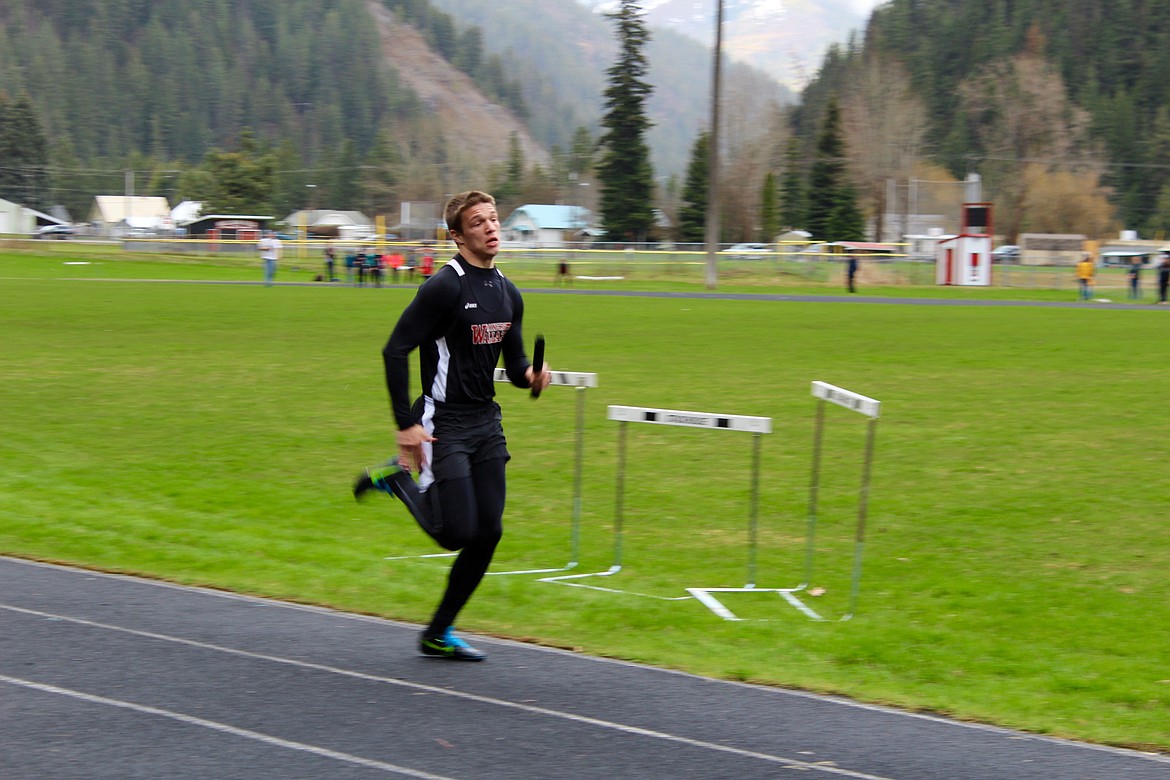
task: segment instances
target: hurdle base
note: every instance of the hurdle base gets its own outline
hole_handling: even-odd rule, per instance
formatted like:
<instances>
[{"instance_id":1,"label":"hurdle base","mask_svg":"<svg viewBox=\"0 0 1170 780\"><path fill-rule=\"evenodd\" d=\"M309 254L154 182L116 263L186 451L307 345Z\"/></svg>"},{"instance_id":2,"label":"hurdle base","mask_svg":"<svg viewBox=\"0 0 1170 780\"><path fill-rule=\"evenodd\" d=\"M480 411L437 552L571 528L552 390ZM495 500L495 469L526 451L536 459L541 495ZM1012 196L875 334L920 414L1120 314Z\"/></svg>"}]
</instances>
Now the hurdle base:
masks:
<instances>
[{"instance_id":1,"label":"hurdle base","mask_svg":"<svg viewBox=\"0 0 1170 780\"><path fill-rule=\"evenodd\" d=\"M400 556L392 556L384 557L383 560L391 561L394 560L407 560L424 559L443 558L454 557L459 553L451 552L445 553L438 553Z\"/></svg>"},{"instance_id":2,"label":"hurdle base","mask_svg":"<svg viewBox=\"0 0 1170 780\"><path fill-rule=\"evenodd\" d=\"M578 561L571 561L564 566L555 568L503 571L490 571L485 574L488 576L495 576L518 575L533 574L554 573L572 570L578 565Z\"/></svg>"},{"instance_id":3,"label":"hurdle base","mask_svg":"<svg viewBox=\"0 0 1170 780\"><path fill-rule=\"evenodd\" d=\"M810 619L817 621L826 621L827 619L808 606L795 595L804 589L803 585L792 588L758 588L752 585L739 588L700 588L692 587L686 589L694 598L703 604L716 615L728 621L743 621L747 619L736 616L725 604L712 594L717 593L776 593L793 607ZM852 614L840 618L840 620L848 620Z\"/></svg>"},{"instance_id":4,"label":"hurdle base","mask_svg":"<svg viewBox=\"0 0 1170 780\"><path fill-rule=\"evenodd\" d=\"M607 577L619 573L622 569L621 565L615 564L603 572L584 573L541 578L535 581L564 585L571 587L582 588L617 594L629 595L666 601L675 601L690 600L693 596L669 597L616 588L610 588L571 581L597 577Z\"/></svg>"}]
</instances>

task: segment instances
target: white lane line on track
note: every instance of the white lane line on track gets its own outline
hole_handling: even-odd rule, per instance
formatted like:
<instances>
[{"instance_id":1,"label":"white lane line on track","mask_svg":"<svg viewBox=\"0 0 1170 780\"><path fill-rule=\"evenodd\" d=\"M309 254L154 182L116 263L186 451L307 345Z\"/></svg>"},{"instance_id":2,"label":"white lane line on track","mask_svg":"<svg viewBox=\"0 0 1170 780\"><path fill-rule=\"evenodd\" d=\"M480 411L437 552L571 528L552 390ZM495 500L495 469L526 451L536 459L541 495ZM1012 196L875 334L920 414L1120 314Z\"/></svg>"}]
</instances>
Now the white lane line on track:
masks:
<instances>
[{"instance_id":1,"label":"white lane line on track","mask_svg":"<svg viewBox=\"0 0 1170 780\"><path fill-rule=\"evenodd\" d=\"M127 628L74 617L0 604L0 609L32 616L55 620L247 658L281 664L462 699L619 732L757 760L800 770L820 772L860 780L896 780L888 777L849 770L821 763L803 761L704 741L610 721L419 683L369 674L335 667L217 645L173 636Z\"/></svg>"},{"instance_id":2,"label":"white lane line on track","mask_svg":"<svg viewBox=\"0 0 1170 780\"><path fill-rule=\"evenodd\" d=\"M1010 739L1032 741L1137 759L1170 765L1170 754L1123 748L1013 730L989 724L956 720L922 712L913 712L847 698L792 689L765 686L701 676L678 670L660 668L618 659L589 656L556 648L501 640L484 635L481 641L520 646L530 652L568 656L593 663L634 668L645 672L696 679L728 686L745 688L778 696L791 697L829 703L839 706L901 718L924 721L958 729L978 731ZM151 588L167 589L256 605L297 611L344 620L402 627L420 627L402 621L347 612L332 608L291 602L205 587L187 585L132 575L0 555L0 563L9 563L83 576L108 579Z\"/></svg>"},{"instance_id":3,"label":"white lane line on track","mask_svg":"<svg viewBox=\"0 0 1170 780\"><path fill-rule=\"evenodd\" d=\"M282 748L305 752L321 757L372 768L421 780L453 780L445 776L428 773L307 744L293 741L266 734L176 712L86 693L56 686L0 675L0 682L6 683L46 693L64 696L95 704L130 710L142 714L171 719L179 722L249 739Z\"/></svg>"}]
</instances>

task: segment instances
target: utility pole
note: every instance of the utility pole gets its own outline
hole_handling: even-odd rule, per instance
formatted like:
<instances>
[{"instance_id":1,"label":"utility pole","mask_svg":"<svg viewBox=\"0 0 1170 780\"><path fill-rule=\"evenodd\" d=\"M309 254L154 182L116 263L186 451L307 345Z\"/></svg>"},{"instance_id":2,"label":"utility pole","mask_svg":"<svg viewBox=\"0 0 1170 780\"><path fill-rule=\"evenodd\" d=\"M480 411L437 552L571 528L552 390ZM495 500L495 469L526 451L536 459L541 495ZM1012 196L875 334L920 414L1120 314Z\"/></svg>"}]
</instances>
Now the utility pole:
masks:
<instances>
[{"instance_id":1,"label":"utility pole","mask_svg":"<svg viewBox=\"0 0 1170 780\"><path fill-rule=\"evenodd\" d=\"M710 291L717 288L717 265L721 227L719 209L719 140L721 61L721 47L723 16L723 0L716 0L717 4L713 71L712 78L711 116L706 227L706 286Z\"/></svg>"}]
</instances>

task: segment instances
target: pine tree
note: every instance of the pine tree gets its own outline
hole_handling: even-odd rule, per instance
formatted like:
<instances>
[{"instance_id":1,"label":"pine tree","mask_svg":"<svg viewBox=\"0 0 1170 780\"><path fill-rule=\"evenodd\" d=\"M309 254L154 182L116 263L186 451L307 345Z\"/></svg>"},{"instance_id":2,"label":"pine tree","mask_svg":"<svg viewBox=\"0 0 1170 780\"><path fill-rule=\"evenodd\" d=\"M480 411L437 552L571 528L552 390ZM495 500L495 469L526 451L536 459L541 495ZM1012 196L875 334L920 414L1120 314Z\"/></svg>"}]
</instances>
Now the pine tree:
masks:
<instances>
[{"instance_id":1,"label":"pine tree","mask_svg":"<svg viewBox=\"0 0 1170 780\"><path fill-rule=\"evenodd\" d=\"M847 240L845 235L835 235L834 230L849 230L850 234L856 221L852 214L857 213L856 195L848 180L847 161L841 125L840 110L835 97L829 102L820 134L817 141L816 152L809 179L808 210L806 228L818 240Z\"/></svg>"},{"instance_id":2,"label":"pine tree","mask_svg":"<svg viewBox=\"0 0 1170 780\"><path fill-rule=\"evenodd\" d=\"M761 234L760 239L765 242L773 242L780 231L780 208L775 174L770 170L766 175L762 187L760 201L760 214Z\"/></svg>"},{"instance_id":3,"label":"pine tree","mask_svg":"<svg viewBox=\"0 0 1170 780\"><path fill-rule=\"evenodd\" d=\"M631 0L621 0L619 10L607 16L616 22L619 42L618 61L608 69L609 85L605 91L605 114L601 122L605 130L599 142L602 152L598 173L601 183L600 211L602 224L610 241L644 241L653 223L653 176L645 134L651 123L645 112L645 104L653 89L645 79L649 65L643 50L651 37L636 2Z\"/></svg>"},{"instance_id":4,"label":"pine tree","mask_svg":"<svg viewBox=\"0 0 1170 780\"><path fill-rule=\"evenodd\" d=\"M515 206L523 205L517 202L521 195L524 173L525 162L522 148L517 134L513 131L509 138L509 156L503 172L503 179L494 186L493 193L501 211L506 211Z\"/></svg>"},{"instance_id":5,"label":"pine tree","mask_svg":"<svg viewBox=\"0 0 1170 780\"><path fill-rule=\"evenodd\" d=\"M787 144L785 167L782 181L779 208L779 221L781 226L790 229L799 229L804 226L807 209L803 165L803 159L800 152L800 142L796 137L792 137Z\"/></svg>"},{"instance_id":6,"label":"pine tree","mask_svg":"<svg viewBox=\"0 0 1170 780\"><path fill-rule=\"evenodd\" d=\"M684 243L701 244L705 241L706 218L708 202L710 139L710 131L702 131L693 145L679 215L679 240Z\"/></svg>"},{"instance_id":7,"label":"pine tree","mask_svg":"<svg viewBox=\"0 0 1170 780\"><path fill-rule=\"evenodd\" d=\"M202 211L206 214L264 213L272 209L275 183L273 156L261 150L250 130L246 128L241 134L238 152L211 150L205 159L204 167L211 175L213 184L212 191L205 200Z\"/></svg>"},{"instance_id":8,"label":"pine tree","mask_svg":"<svg viewBox=\"0 0 1170 780\"><path fill-rule=\"evenodd\" d=\"M580 125L574 132L569 154L568 167L569 172L581 175L591 171L594 166L594 159L596 144L588 128Z\"/></svg>"},{"instance_id":9,"label":"pine tree","mask_svg":"<svg viewBox=\"0 0 1170 780\"><path fill-rule=\"evenodd\" d=\"M43 201L48 195L48 145L28 96L24 95L14 100L9 100L0 92L0 197L32 208L43 209L49 206Z\"/></svg>"}]
</instances>

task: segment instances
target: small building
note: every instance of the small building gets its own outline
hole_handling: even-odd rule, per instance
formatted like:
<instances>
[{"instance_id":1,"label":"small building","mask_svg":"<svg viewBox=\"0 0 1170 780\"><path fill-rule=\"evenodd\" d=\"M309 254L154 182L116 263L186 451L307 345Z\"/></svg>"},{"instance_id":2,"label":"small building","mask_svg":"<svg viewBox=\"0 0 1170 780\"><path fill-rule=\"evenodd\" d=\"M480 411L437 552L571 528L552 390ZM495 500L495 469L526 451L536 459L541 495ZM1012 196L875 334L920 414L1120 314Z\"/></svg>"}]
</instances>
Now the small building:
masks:
<instances>
[{"instance_id":1,"label":"small building","mask_svg":"<svg viewBox=\"0 0 1170 780\"><path fill-rule=\"evenodd\" d=\"M537 248L552 248L564 246L570 242L586 240L594 234L590 229L592 214L589 209L579 206L553 205L529 205L517 207L501 225L504 241Z\"/></svg>"},{"instance_id":2,"label":"small building","mask_svg":"<svg viewBox=\"0 0 1170 780\"><path fill-rule=\"evenodd\" d=\"M171 217L171 210L166 198L149 196L98 195L95 199L88 219L96 235L119 238L135 234L148 235L170 234L174 226Z\"/></svg>"},{"instance_id":3,"label":"small building","mask_svg":"<svg viewBox=\"0 0 1170 780\"><path fill-rule=\"evenodd\" d=\"M310 237L349 238L363 238L373 233L375 228L371 219L362 212L321 209L307 209L293 212L281 220L290 232L294 232L298 235L304 234Z\"/></svg>"},{"instance_id":4,"label":"small building","mask_svg":"<svg viewBox=\"0 0 1170 780\"><path fill-rule=\"evenodd\" d=\"M905 249L904 253L911 259L933 261L936 256L937 250L940 243L952 240L957 236L953 234L947 234L938 229L932 229L924 234L907 234L902 237Z\"/></svg>"},{"instance_id":5,"label":"small building","mask_svg":"<svg viewBox=\"0 0 1170 780\"><path fill-rule=\"evenodd\" d=\"M184 228L199 217L203 205L201 201L192 201L189 200L181 202L171 210L171 217L176 227L181 229Z\"/></svg>"},{"instance_id":6,"label":"small building","mask_svg":"<svg viewBox=\"0 0 1170 780\"><path fill-rule=\"evenodd\" d=\"M188 237L227 240L254 241L259 239L262 231L268 228L273 219L270 215L209 214L211 215L201 216L179 227L184 228Z\"/></svg>"},{"instance_id":7,"label":"small building","mask_svg":"<svg viewBox=\"0 0 1170 780\"><path fill-rule=\"evenodd\" d=\"M0 199L0 234L12 234L27 235L33 232L38 225L36 221L31 215L30 211L23 206L14 202Z\"/></svg>"},{"instance_id":8,"label":"small building","mask_svg":"<svg viewBox=\"0 0 1170 780\"><path fill-rule=\"evenodd\" d=\"M1039 234L1028 233L1020 235L1020 264L1028 266L1074 266L1080 261L1082 254L1086 249L1086 236L1081 234Z\"/></svg>"},{"instance_id":9,"label":"small building","mask_svg":"<svg viewBox=\"0 0 1170 780\"><path fill-rule=\"evenodd\" d=\"M33 234L40 228L50 225L71 225L66 215L64 219L55 214L47 214L7 200L0 199L0 234L10 234L26 236Z\"/></svg>"}]
</instances>

